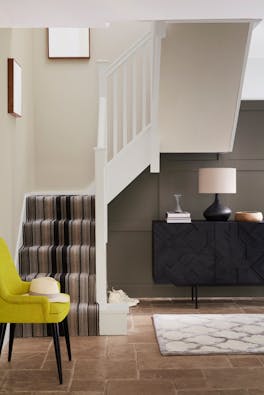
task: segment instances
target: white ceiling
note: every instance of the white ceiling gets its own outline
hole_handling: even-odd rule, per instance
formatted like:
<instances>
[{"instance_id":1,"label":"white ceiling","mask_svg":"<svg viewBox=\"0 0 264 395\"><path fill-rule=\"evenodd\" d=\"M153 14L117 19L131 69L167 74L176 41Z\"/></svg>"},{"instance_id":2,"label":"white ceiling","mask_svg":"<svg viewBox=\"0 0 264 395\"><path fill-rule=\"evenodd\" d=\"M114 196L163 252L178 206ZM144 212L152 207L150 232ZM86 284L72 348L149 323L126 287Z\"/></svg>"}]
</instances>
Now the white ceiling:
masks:
<instances>
[{"instance_id":1,"label":"white ceiling","mask_svg":"<svg viewBox=\"0 0 264 395\"><path fill-rule=\"evenodd\" d=\"M51 26L72 27L94 27L104 26L108 22L124 20L194 20L259 19L264 19L264 0L0 0L0 27L47 27Z\"/></svg>"}]
</instances>

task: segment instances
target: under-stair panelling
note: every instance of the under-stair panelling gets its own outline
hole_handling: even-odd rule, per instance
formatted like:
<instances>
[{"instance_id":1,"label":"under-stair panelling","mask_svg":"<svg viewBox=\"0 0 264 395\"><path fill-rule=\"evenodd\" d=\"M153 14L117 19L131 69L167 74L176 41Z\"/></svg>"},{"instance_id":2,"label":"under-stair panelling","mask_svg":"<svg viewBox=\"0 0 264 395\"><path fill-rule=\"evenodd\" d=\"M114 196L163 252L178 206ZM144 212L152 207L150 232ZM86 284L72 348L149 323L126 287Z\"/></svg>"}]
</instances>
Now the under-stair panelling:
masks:
<instances>
[{"instance_id":1,"label":"under-stair panelling","mask_svg":"<svg viewBox=\"0 0 264 395\"><path fill-rule=\"evenodd\" d=\"M84 336L98 334L98 307L96 300L95 247L95 201L94 196L79 195L61 196L37 196L28 196L26 203L26 221L23 225L23 244L19 252L19 267L22 278L29 281L36 277L43 276L52 276L61 283L61 291L71 294L71 308L69 319L70 334ZM46 327L38 325L24 325L19 328L21 336L40 336L46 334Z\"/></svg>"}]
</instances>

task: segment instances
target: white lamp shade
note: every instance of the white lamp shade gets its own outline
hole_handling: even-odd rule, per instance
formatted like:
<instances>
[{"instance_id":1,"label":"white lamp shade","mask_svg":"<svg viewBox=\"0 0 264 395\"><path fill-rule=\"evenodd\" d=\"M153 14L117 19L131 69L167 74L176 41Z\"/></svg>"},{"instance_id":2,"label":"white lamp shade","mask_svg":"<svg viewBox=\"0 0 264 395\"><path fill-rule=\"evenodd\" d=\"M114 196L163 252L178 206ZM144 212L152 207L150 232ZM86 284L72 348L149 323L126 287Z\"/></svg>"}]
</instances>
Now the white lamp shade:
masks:
<instances>
[{"instance_id":1,"label":"white lamp shade","mask_svg":"<svg viewBox=\"0 0 264 395\"><path fill-rule=\"evenodd\" d=\"M199 193L236 193L236 168L199 168Z\"/></svg>"}]
</instances>

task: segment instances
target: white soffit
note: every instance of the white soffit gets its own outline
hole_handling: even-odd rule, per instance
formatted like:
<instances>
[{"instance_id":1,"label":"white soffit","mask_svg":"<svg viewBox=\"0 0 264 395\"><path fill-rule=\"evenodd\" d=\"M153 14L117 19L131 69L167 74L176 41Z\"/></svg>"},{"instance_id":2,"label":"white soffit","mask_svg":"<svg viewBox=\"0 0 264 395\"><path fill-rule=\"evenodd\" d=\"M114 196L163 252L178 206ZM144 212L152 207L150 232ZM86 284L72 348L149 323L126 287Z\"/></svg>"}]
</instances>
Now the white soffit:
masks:
<instances>
[{"instance_id":1,"label":"white soffit","mask_svg":"<svg viewBox=\"0 0 264 395\"><path fill-rule=\"evenodd\" d=\"M257 25L253 31L250 45L249 52L245 74L242 93L242 100L264 100L264 21L263 21Z\"/></svg>"},{"instance_id":2,"label":"white soffit","mask_svg":"<svg viewBox=\"0 0 264 395\"><path fill-rule=\"evenodd\" d=\"M248 57L251 58L264 58L264 22L262 21L263 22L257 24L252 33L252 37L249 49L249 53Z\"/></svg>"},{"instance_id":3,"label":"white soffit","mask_svg":"<svg viewBox=\"0 0 264 395\"><path fill-rule=\"evenodd\" d=\"M264 19L264 0L147 0L0 0L0 27L97 27L104 26L108 22L127 20L171 20L180 21L211 20Z\"/></svg>"}]
</instances>

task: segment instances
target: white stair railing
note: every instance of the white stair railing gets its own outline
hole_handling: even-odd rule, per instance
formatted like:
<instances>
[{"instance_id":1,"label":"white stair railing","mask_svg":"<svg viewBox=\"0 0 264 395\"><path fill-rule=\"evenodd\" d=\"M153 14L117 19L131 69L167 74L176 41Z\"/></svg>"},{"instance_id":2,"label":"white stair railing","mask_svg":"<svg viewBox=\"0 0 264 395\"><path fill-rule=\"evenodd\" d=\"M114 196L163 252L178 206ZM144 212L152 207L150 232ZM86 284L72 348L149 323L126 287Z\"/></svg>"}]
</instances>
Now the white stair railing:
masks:
<instances>
[{"instance_id":1,"label":"white stair railing","mask_svg":"<svg viewBox=\"0 0 264 395\"><path fill-rule=\"evenodd\" d=\"M150 165L151 171L159 172L159 137L157 133L157 124L159 85L161 40L165 35L165 23L156 21L152 31L146 34L111 64L105 61L99 61L99 100L98 123L98 138L95 150L96 217L96 259L97 281L97 301L101 304L107 303L106 254L106 249L108 225L107 216L107 204L141 172Z\"/></svg>"},{"instance_id":2,"label":"white stair railing","mask_svg":"<svg viewBox=\"0 0 264 395\"><path fill-rule=\"evenodd\" d=\"M115 61L107 67L105 62L99 62L99 75L100 83L99 94L106 99L107 115L106 127L107 133L102 132L105 138L105 147L107 150L107 158L109 160L115 157L119 151L135 138L139 132L145 128L151 121L150 113L152 94L151 96L152 86L152 54L153 32L148 32L145 36L138 41Z\"/></svg>"}]
</instances>

